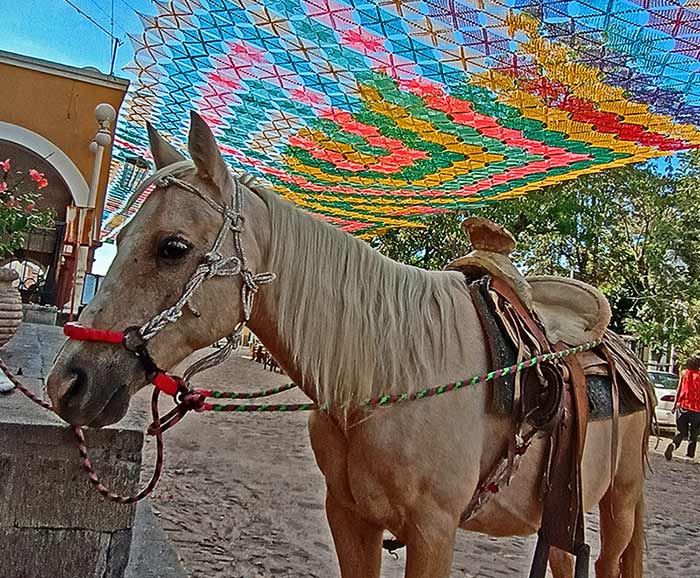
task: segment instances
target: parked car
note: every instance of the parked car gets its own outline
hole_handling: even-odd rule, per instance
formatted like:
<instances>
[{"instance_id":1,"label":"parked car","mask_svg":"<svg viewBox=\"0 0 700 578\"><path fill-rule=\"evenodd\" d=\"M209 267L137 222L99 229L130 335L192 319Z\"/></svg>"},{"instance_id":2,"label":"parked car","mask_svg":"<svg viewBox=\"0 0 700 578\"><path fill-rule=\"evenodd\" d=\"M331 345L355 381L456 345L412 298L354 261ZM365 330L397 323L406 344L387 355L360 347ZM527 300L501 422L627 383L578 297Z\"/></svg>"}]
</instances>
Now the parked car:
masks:
<instances>
[{"instance_id":1,"label":"parked car","mask_svg":"<svg viewBox=\"0 0 700 578\"><path fill-rule=\"evenodd\" d=\"M675 427L676 420L673 411L673 406L675 402L679 379L678 375L669 372L653 371L649 371L649 378L655 389L658 402L655 411L657 420L660 426L671 426Z\"/></svg>"}]
</instances>

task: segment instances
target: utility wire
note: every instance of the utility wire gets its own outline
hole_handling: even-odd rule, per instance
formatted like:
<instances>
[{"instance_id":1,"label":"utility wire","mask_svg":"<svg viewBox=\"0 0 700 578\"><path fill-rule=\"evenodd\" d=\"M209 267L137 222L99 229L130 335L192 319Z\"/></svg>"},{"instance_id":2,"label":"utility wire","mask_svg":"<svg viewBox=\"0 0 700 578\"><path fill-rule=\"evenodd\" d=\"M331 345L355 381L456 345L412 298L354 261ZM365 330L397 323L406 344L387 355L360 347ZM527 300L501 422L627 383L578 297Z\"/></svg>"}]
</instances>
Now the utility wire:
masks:
<instances>
[{"instance_id":1,"label":"utility wire","mask_svg":"<svg viewBox=\"0 0 700 578\"><path fill-rule=\"evenodd\" d=\"M123 42L116 37L107 29L85 12L81 8L75 4L70 0L64 0L67 4L73 8L81 15L114 40L120 43Z\"/></svg>"},{"instance_id":2,"label":"utility wire","mask_svg":"<svg viewBox=\"0 0 700 578\"><path fill-rule=\"evenodd\" d=\"M114 21L113 10L111 15L103 8L98 4L96 0L89 0L102 14L110 19L111 34L115 33L112 26L115 26L121 30L124 34L128 34L128 31L122 26L118 22ZM114 0L111 1L114 2Z\"/></svg>"}]
</instances>

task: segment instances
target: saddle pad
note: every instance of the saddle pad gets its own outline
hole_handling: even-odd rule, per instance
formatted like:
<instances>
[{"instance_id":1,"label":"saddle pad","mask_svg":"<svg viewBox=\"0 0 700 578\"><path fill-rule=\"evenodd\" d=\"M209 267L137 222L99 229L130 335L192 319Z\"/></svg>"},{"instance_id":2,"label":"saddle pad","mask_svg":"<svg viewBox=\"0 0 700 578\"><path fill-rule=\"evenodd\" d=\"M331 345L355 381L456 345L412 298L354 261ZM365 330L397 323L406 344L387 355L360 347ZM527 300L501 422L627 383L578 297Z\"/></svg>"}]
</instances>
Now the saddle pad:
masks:
<instances>
[{"instance_id":1,"label":"saddle pad","mask_svg":"<svg viewBox=\"0 0 700 578\"><path fill-rule=\"evenodd\" d=\"M612 385L610 376L596 375L587 375L586 380L589 405L589 421L596 421L612 418L613 413L612 392ZM644 409L644 404L638 400L636 396L626 386L619 389L619 415L622 416L631 414L640 411Z\"/></svg>"},{"instance_id":2,"label":"saddle pad","mask_svg":"<svg viewBox=\"0 0 700 578\"><path fill-rule=\"evenodd\" d=\"M527 278L531 288L533 308L543 325L548 339L551 343L563 343L573 346L602 338L610 322L611 312L608 301L599 290L587 284L577 280L551 276L536 276Z\"/></svg>"},{"instance_id":3,"label":"saddle pad","mask_svg":"<svg viewBox=\"0 0 700 578\"><path fill-rule=\"evenodd\" d=\"M478 312L482 326L482 330L487 340L490 357L490 368L493 369L512 366L517 363L517 350L495 310L495 306L489 293L489 278L484 276L481 280L471 282L469 287L473 303ZM509 416L512 412L515 383L515 376L511 374L493 380L492 411L497 414Z\"/></svg>"}]
</instances>

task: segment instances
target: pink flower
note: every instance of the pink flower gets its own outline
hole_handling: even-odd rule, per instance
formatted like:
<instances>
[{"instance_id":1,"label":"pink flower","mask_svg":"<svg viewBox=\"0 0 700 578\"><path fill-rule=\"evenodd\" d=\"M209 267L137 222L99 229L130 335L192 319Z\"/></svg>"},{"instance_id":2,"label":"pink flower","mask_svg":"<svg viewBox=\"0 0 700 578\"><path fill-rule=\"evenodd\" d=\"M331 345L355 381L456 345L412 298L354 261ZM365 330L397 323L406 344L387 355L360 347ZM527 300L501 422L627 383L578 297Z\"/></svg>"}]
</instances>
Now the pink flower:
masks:
<instances>
[{"instance_id":1,"label":"pink flower","mask_svg":"<svg viewBox=\"0 0 700 578\"><path fill-rule=\"evenodd\" d=\"M10 171L10 160L9 158L4 161L0 162L0 166L6 173Z\"/></svg>"},{"instance_id":2,"label":"pink flower","mask_svg":"<svg viewBox=\"0 0 700 578\"><path fill-rule=\"evenodd\" d=\"M30 203L25 206L25 211L29 212L35 209L35 204L34 203Z\"/></svg>"},{"instance_id":3,"label":"pink flower","mask_svg":"<svg viewBox=\"0 0 700 578\"><path fill-rule=\"evenodd\" d=\"M4 192L7 190L8 186L6 182L2 182L1 184L0 182L0 192Z\"/></svg>"},{"instance_id":4,"label":"pink flower","mask_svg":"<svg viewBox=\"0 0 700 578\"><path fill-rule=\"evenodd\" d=\"M11 199L5 202L5 206L9 208L14 208L17 206L17 202L13 199Z\"/></svg>"},{"instance_id":5,"label":"pink flower","mask_svg":"<svg viewBox=\"0 0 700 578\"><path fill-rule=\"evenodd\" d=\"M29 169L29 174L31 178L34 182L40 183L44 178L44 174L40 172L35 169Z\"/></svg>"},{"instance_id":6,"label":"pink flower","mask_svg":"<svg viewBox=\"0 0 700 578\"><path fill-rule=\"evenodd\" d=\"M42 179L38 181L37 186L38 189L42 189L48 186L48 181L46 178L42 178Z\"/></svg>"}]
</instances>

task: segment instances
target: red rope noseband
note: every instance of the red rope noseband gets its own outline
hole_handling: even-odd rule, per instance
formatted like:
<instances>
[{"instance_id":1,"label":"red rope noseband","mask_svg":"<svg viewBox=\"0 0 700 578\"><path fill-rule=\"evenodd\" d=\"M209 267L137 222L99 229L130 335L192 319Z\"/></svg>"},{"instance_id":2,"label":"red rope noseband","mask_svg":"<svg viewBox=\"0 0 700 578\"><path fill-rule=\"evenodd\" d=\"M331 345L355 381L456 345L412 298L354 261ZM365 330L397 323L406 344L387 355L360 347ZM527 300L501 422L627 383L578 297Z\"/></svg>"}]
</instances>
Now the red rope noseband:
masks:
<instances>
[{"instance_id":1,"label":"red rope noseband","mask_svg":"<svg viewBox=\"0 0 700 578\"><path fill-rule=\"evenodd\" d=\"M109 343L122 344L124 341L124 333L120 332L96 329L83 326L76 323L66 323L63 328L64 335L71 339L85 341L104 342Z\"/></svg>"},{"instance_id":2,"label":"red rope noseband","mask_svg":"<svg viewBox=\"0 0 700 578\"><path fill-rule=\"evenodd\" d=\"M125 341L127 337L125 332L121 332L97 329L83 326L77 323L66 323L63 329L64 335L71 339L82 341L87 341L108 343L124 345L126 349L137 355L142 362L144 361L142 356L146 355L150 358L145 349L145 345L141 350L130 348ZM187 392L187 387L179 378L173 377L168 375L160 369L155 370L149 380L157 389L166 394L174 397L181 393ZM154 363L153 367L157 368Z\"/></svg>"}]
</instances>

